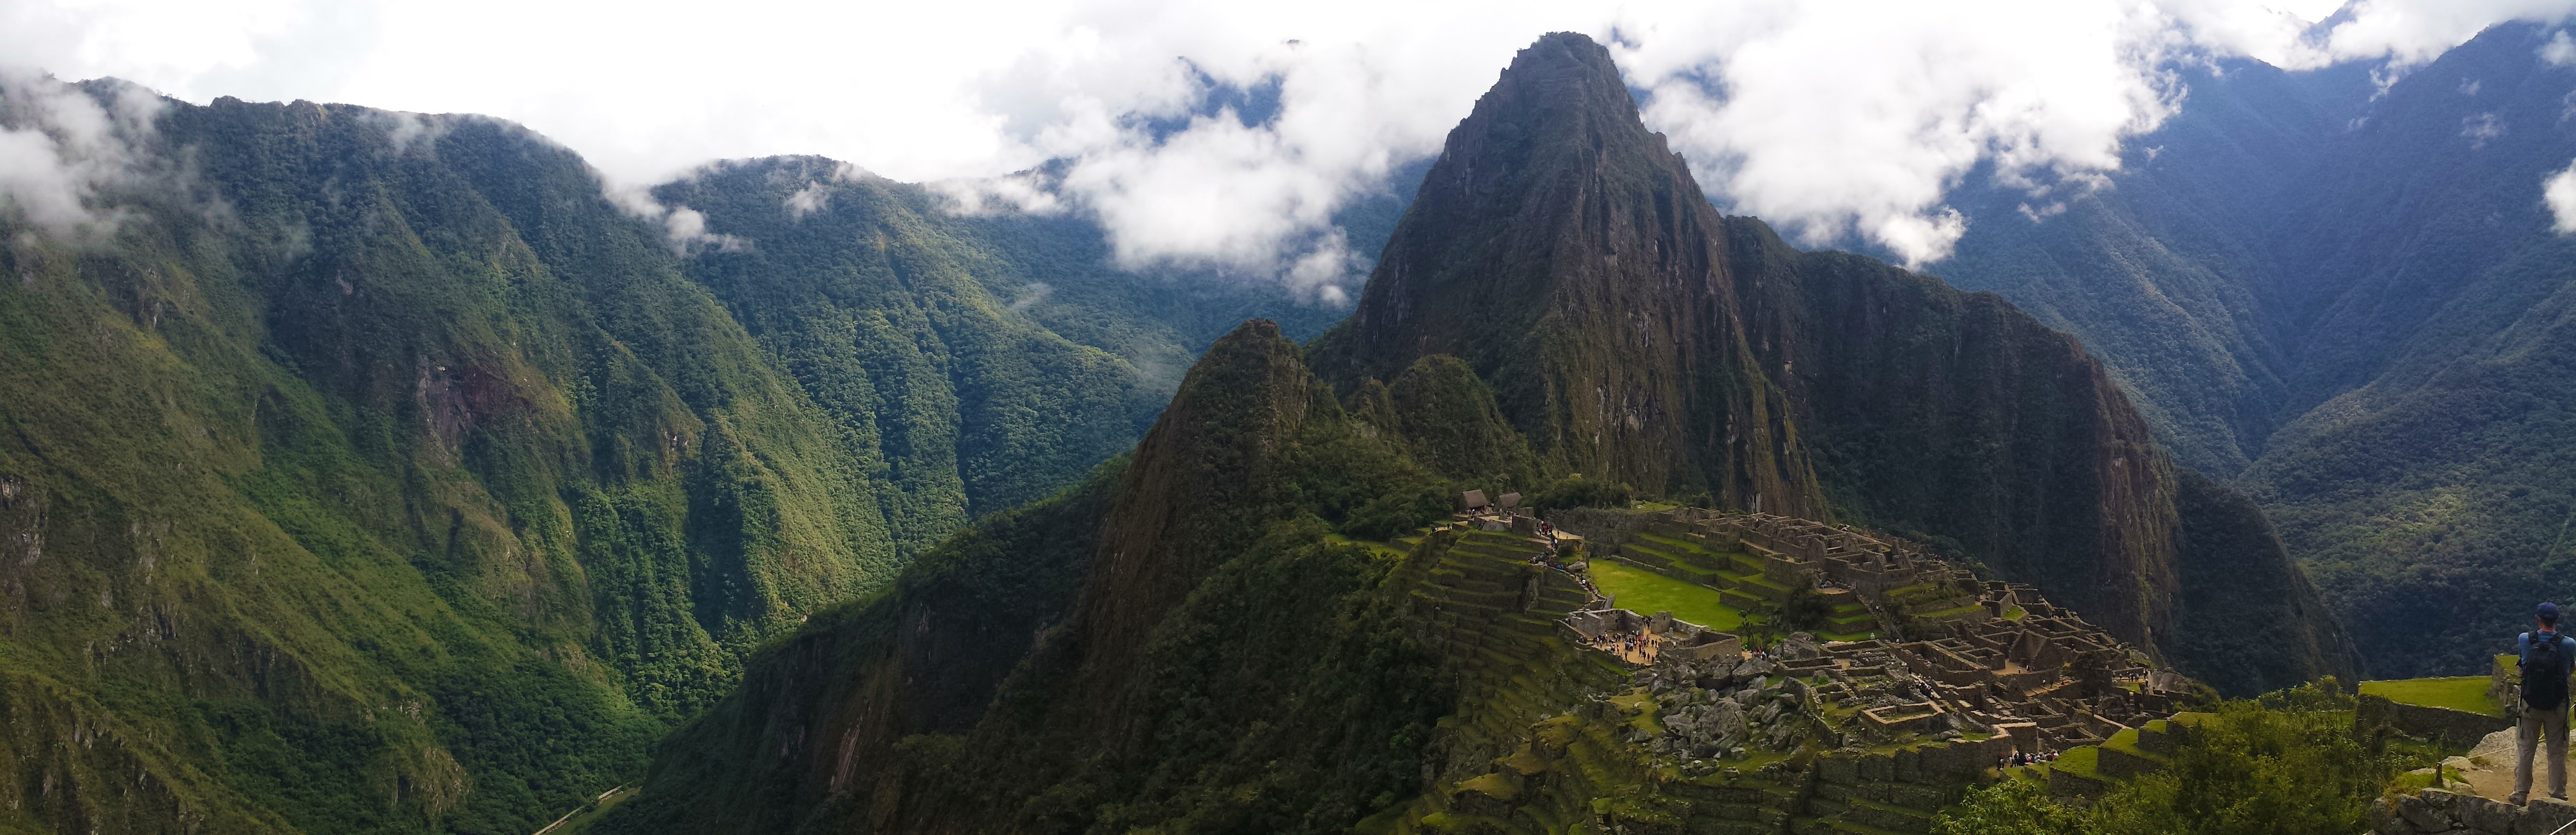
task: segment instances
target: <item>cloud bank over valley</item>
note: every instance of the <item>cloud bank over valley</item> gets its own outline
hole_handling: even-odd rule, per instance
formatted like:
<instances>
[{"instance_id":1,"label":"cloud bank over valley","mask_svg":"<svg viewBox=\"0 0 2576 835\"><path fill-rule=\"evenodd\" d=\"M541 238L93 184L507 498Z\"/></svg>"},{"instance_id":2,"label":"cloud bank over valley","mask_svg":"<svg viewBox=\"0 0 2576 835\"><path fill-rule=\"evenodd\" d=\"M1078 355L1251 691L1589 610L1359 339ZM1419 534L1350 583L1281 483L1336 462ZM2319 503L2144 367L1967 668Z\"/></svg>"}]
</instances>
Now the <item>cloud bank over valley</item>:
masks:
<instances>
[{"instance_id":1,"label":"cloud bank over valley","mask_svg":"<svg viewBox=\"0 0 2576 835\"><path fill-rule=\"evenodd\" d=\"M672 3L442 2L0 0L1 199L65 235L103 223L97 188L124 167L125 139L150 130L148 110L67 105L44 78L121 77L179 98L312 99L426 113L478 113L518 121L580 152L626 191L636 212L663 220L681 252L734 245L695 212L632 196L715 159L816 153L892 179L935 183L964 211L1082 212L1099 219L1121 267L1182 266L1287 282L1331 303L1356 290L1370 262L1335 224L1336 212L1389 189L1404 164L1429 157L1515 51L1546 30L1579 30L1611 44L1651 128L1666 133L1723 210L1762 216L1807 246L1860 241L1918 266L1940 262L1971 223L1944 198L1973 175L2028 195L2019 211L2041 219L2119 170L2123 143L2160 125L2188 96L2173 67L2242 56L2296 69L2354 60L2386 61L2392 77L2501 21L2563 22L2576 0L2362 0L2340 8L2329 1L2002 2L1968 7L1914 3L1365 4L1340 2L1254 7L1166 2L811 4L763 0L713 7ZM2546 199L2576 229L2576 180L2551 181ZM820 190L787 211L814 212Z\"/></svg>"}]
</instances>

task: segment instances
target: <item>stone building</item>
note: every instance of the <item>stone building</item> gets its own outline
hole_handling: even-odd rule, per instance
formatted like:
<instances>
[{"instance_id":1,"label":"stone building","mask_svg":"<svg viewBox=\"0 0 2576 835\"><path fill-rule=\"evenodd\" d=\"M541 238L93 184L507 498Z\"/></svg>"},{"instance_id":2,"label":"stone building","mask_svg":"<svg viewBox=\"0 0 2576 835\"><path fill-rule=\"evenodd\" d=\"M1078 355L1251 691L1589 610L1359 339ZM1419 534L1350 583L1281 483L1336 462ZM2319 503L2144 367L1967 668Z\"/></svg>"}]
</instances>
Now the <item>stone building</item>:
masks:
<instances>
[{"instance_id":1,"label":"stone building","mask_svg":"<svg viewBox=\"0 0 2576 835\"><path fill-rule=\"evenodd\" d=\"M2032 586L1990 580L1894 538L1802 519L1683 508L1653 513L1594 512L1565 520L1565 527L1589 527L1600 550L1679 579L1693 576L1652 564L1654 556L1636 542L1686 542L1758 568L1766 587L1809 588L1831 601L1848 600L1865 607L1883 627L1877 639L1831 642L1775 658L1780 674L1808 682L1824 702L1853 709L1838 732L1868 741L1955 731L2009 735L2022 750L2052 750L2092 744L2174 712L2190 683L2069 610L2052 605ZM1614 609L1596 594L1591 604L1564 620L1579 635L1645 635L1658 651L1622 658L1624 662L1721 661L1713 646L1744 658L1740 640L1695 642L1689 655L1671 653L1682 642L1632 612Z\"/></svg>"}]
</instances>

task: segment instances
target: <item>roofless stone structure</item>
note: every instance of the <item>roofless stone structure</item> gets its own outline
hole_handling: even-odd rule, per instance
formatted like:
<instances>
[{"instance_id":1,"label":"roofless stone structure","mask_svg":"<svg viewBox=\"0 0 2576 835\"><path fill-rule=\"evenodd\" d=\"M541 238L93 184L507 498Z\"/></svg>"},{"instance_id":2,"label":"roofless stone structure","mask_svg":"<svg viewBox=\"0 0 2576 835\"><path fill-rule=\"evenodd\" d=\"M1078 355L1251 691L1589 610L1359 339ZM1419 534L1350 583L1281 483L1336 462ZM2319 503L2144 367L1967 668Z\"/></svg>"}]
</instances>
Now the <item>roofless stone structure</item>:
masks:
<instances>
[{"instance_id":1,"label":"roofless stone structure","mask_svg":"<svg viewBox=\"0 0 2576 835\"><path fill-rule=\"evenodd\" d=\"M1835 739L1855 744L1919 735L2006 735L2024 752L2091 745L2174 712L2188 691L2189 681L2069 610L2051 604L2032 586L1986 579L1896 537L1789 517L1680 508L1653 512L1582 510L1548 514L1565 535L1588 532L1588 560L1613 560L1717 591L1740 610L1774 608L1799 589L1815 594L1837 616L1825 641L1802 631L1758 653L1734 636L1657 613L1627 612L1591 584L1581 568L1564 569L1589 596L1563 623L1584 643L1639 668L1659 693L1676 692L1684 707L1724 700L1691 692L1739 688L1760 678L1793 683L1787 714L1806 708ZM1716 741L1761 743L1761 739L1735 734L1707 737L1698 753L1720 757L1732 752ZM1532 518L1490 510L1460 514L1470 524Z\"/></svg>"}]
</instances>

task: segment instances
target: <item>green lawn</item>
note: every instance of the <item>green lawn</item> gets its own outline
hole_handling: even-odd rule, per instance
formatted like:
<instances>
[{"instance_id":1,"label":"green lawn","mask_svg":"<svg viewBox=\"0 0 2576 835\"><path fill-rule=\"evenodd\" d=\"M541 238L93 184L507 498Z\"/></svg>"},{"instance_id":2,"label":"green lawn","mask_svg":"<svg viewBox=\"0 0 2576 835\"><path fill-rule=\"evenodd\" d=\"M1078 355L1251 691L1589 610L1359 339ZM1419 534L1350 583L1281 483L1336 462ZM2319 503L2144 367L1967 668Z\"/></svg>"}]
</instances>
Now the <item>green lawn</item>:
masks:
<instances>
[{"instance_id":1,"label":"green lawn","mask_svg":"<svg viewBox=\"0 0 2576 835\"><path fill-rule=\"evenodd\" d=\"M2464 676L2458 677L2365 681L2360 684L2361 694L2379 696L2398 703L2455 709L2490 716L2504 716L2503 710L2486 698L2486 692L2491 680L2486 676Z\"/></svg>"},{"instance_id":2,"label":"green lawn","mask_svg":"<svg viewBox=\"0 0 2576 835\"><path fill-rule=\"evenodd\" d=\"M1408 552L1405 548L1388 543L1366 540L1358 540L1336 533L1325 534L1326 541L1336 544L1355 544L1365 546L1377 555L1399 558L1407 556ZM1418 539L1409 544L1418 544Z\"/></svg>"},{"instance_id":3,"label":"green lawn","mask_svg":"<svg viewBox=\"0 0 2576 835\"><path fill-rule=\"evenodd\" d=\"M2082 777L2101 780L2098 769L2099 747L2087 745L2078 747L2061 752L2057 759L2047 764L2053 769L2063 769Z\"/></svg>"},{"instance_id":4,"label":"green lawn","mask_svg":"<svg viewBox=\"0 0 2576 835\"><path fill-rule=\"evenodd\" d=\"M1732 631L1743 625L1740 611L1722 604L1718 590L1683 582L1628 565L1605 560L1591 562L1589 570L1595 583L1603 593L1616 596L1617 607L1648 615L1667 610L1681 620L1723 631Z\"/></svg>"}]
</instances>

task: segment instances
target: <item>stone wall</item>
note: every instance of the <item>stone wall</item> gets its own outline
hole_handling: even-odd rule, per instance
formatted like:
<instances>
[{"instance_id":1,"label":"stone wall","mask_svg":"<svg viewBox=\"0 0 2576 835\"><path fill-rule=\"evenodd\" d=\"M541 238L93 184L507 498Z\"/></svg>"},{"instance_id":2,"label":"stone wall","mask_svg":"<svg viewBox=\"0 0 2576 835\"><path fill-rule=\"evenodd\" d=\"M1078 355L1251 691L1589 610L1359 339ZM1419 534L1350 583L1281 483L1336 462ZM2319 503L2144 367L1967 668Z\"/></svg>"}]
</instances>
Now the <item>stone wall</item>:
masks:
<instances>
[{"instance_id":1,"label":"stone wall","mask_svg":"<svg viewBox=\"0 0 2576 835\"><path fill-rule=\"evenodd\" d=\"M1598 554L1614 554L1618 547L1641 532L1647 523L1657 518L1657 514L1621 509L1574 508L1543 511L1541 518L1557 528L1583 537L1588 551Z\"/></svg>"},{"instance_id":2,"label":"stone wall","mask_svg":"<svg viewBox=\"0 0 2576 835\"><path fill-rule=\"evenodd\" d=\"M2011 750L2008 737L1979 741L1960 741L1872 754L1837 753L1817 758L1812 766L1812 791L1794 815L1808 822L1802 827L1793 827L1793 832L1840 833L1854 831L1844 824L1858 824L1871 830L1914 833L1926 832L1936 811L1956 801L1980 780L1980 774Z\"/></svg>"},{"instance_id":3,"label":"stone wall","mask_svg":"<svg viewBox=\"0 0 2576 835\"><path fill-rule=\"evenodd\" d=\"M2418 835L2422 833L2455 833L2459 835L2549 835L2564 831L2576 820L2576 805L2544 797L2534 797L2527 806L2516 806L2496 800L2439 789L2426 789L2416 793L2377 800L2370 811L2373 835Z\"/></svg>"},{"instance_id":4,"label":"stone wall","mask_svg":"<svg viewBox=\"0 0 2576 835\"><path fill-rule=\"evenodd\" d=\"M2515 727L2510 719L2445 708L2396 703L2382 697L2364 694L2359 696L2355 719L2356 727L2364 730L2380 724L2387 724L2408 735L2439 742L2447 747L2460 748L2472 746L2489 733Z\"/></svg>"}]
</instances>

